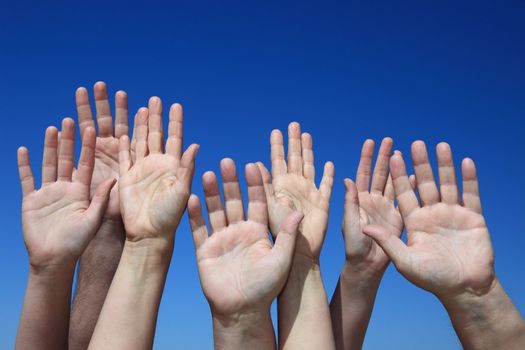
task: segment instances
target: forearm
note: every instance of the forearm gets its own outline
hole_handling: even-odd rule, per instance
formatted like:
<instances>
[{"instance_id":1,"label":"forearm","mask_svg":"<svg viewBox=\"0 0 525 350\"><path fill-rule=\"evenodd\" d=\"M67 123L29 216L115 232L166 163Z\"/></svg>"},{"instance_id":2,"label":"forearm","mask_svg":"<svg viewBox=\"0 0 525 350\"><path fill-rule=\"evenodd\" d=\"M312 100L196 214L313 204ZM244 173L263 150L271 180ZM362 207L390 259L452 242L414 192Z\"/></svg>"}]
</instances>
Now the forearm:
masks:
<instances>
[{"instance_id":1,"label":"forearm","mask_svg":"<svg viewBox=\"0 0 525 350\"><path fill-rule=\"evenodd\" d=\"M89 347L93 349L148 349L152 348L158 310L171 257L173 246L172 242L160 242L156 239L145 239L138 242L125 242L120 261L94 331Z\"/></svg>"},{"instance_id":2,"label":"forearm","mask_svg":"<svg viewBox=\"0 0 525 350\"><path fill-rule=\"evenodd\" d=\"M268 306L267 310L258 311L246 314L225 317L213 315L213 328L215 349L275 349L275 336L270 314L270 309Z\"/></svg>"},{"instance_id":3,"label":"forearm","mask_svg":"<svg viewBox=\"0 0 525 350\"><path fill-rule=\"evenodd\" d=\"M27 288L24 300L23 308L16 340L16 349L67 349L68 345L68 334L71 288L74 270L74 263L67 266L54 267L47 269L36 269L32 267L30 269Z\"/></svg>"},{"instance_id":4,"label":"forearm","mask_svg":"<svg viewBox=\"0 0 525 350\"><path fill-rule=\"evenodd\" d=\"M78 280L71 315L69 334L69 345L71 349L87 349L102 307L118 265L122 251L125 237L123 225L121 221L107 220L102 223L95 237L90 243L84 252L80 260L78 271Z\"/></svg>"},{"instance_id":5,"label":"forearm","mask_svg":"<svg viewBox=\"0 0 525 350\"><path fill-rule=\"evenodd\" d=\"M292 349L330 349L335 347L328 302L321 275L319 264L300 256L296 255L286 284L278 300L279 328L279 348Z\"/></svg>"},{"instance_id":6,"label":"forearm","mask_svg":"<svg viewBox=\"0 0 525 350\"><path fill-rule=\"evenodd\" d=\"M337 349L361 349L372 312L377 291L384 271L375 271L346 262L343 268L338 284L331 301L330 310L335 341Z\"/></svg>"},{"instance_id":7,"label":"forearm","mask_svg":"<svg viewBox=\"0 0 525 350\"><path fill-rule=\"evenodd\" d=\"M525 323L510 299L505 292L497 279L496 279L489 290L485 293L481 295L476 295L472 293L465 294L451 298L440 298L448 312L454 327L465 349L525 349Z\"/></svg>"}]
</instances>

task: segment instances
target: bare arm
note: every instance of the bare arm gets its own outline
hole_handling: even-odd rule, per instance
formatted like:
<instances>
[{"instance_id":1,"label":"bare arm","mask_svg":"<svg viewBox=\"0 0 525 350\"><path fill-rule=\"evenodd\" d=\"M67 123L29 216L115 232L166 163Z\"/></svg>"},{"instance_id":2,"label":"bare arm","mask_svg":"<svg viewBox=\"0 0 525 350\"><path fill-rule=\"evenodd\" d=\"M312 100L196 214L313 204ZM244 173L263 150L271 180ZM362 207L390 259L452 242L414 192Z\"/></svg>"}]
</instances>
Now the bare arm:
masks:
<instances>
[{"instance_id":1,"label":"bare arm","mask_svg":"<svg viewBox=\"0 0 525 350\"><path fill-rule=\"evenodd\" d=\"M18 152L18 163L23 192L22 216L24 240L29 254L30 272L16 342L17 349L52 349L67 348L71 286L75 263L97 231L108 202L110 189L116 183L114 179L107 180L99 186L90 202L89 190L93 169L94 159L95 133L93 128L87 128L84 132L83 143L76 176L72 179L74 164L74 121L67 118L62 121L62 139L59 147L57 129L53 127L47 128L45 142L42 173L42 188L35 190L34 180L29 163L28 151L21 147Z\"/></svg>"},{"instance_id":2,"label":"bare arm","mask_svg":"<svg viewBox=\"0 0 525 350\"><path fill-rule=\"evenodd\" d=\"M311 136L306 133L301 134L300 125L294 122L288 126L288 156L285 162L283 139L281 131L273 130L271 137L272 177L261 162L259 163L263 176L268 203L271 232L275 235L284 216L294 210L298 210L305 214L300 226L296 249L288 281L278 299L279 329L279 347L292 349L297 348L328 349L335 348L328 302L321 275L319 258L327 227L330 196L333 182L334 166L329 162L325 164L323 176L318 189L315 184L315 170Z\"/></svg>"},{"instance_id":3,"label":"bare arm","mask_svg":"<svg viewBox=\"0 0 525 350\"><path fill-rule=\"evenodd\" d=\"M482 213L476 169L472 160L467 158L463 160L461 170L463 185L462 199L459 195L451 150L447 143L437 144L437 153L439 176L439 191L435 181L424 142L417 141L412 144L412 156L419 196L419 201L410 185L403 159L399 153L391 157L390 165L397 201L407 229L407 245L380 225L371 225L364 228L364 232L375 240L390 257L400 272L414 284L435 294L447 309L460 340L466 349L525 349L525 323L497 280L494 269L493 251L488 230Z\"/></svg>"}]
</instances>

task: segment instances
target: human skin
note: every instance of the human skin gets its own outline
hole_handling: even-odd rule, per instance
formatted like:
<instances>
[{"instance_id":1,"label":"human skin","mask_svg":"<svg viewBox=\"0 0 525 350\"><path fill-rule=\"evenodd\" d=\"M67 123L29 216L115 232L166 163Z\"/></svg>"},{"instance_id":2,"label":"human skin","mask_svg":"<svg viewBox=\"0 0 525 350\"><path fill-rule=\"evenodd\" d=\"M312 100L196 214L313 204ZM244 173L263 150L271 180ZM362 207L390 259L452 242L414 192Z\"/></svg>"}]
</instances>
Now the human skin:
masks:
<instances>
[{"instance_id":1,"label":"human skin","mask_svg":"<svg viewBox=\"0 0 525 350\"><path fill-rule=\"evenodd\" d=\"M262 163L258 163L262 173L268 203L269 221L272 234L278 238L277 232L285 217L295 210L302 212L304 217L300 225L291 271L285 286L278 299L278 308L279 348L288 349L330 349L335 347L328 302L321 275L319 258L328 223L329 202L333 183L334 167L331 162L326 162L319 189L315 184L314 156L311 136L307 133L301 134L300 124L293 122L288 126L288 156L286 162L284 154L283 136L279 130L272 131L271 140L272 176Z\"/></svg>"},{"instance_id":2,"label":"human skin","mask_svg":"<svg viewBox=\"0 0 525 350\"><path fill-rule=\"evenodd\" d=\"M399 211L394 204L394 190L388 168L393 142L392 138L384 138L381 144L372 175L372 161L374 153L374 141L366 140L363 145L355 183L349 179L345 179L345 202L342 229L345 242L345 262L335 291L330 306L335 341L337 349L361 349L373 308L376 295L383 275L390 261L388 257L377 243L362 232L362 228L369 224L379 224L389 229L392 235L400 237L403 229L403 222Z\"/></svg>"},{"instance_id":3,"label":"human skin","mask_svg":"<svg viewBox=\"0 0 525 350\"><path fill-rule=\"evenodd\" d=\"M248 189L248 213L245 219L241 194L234 162L230 159L222 159L221 167L225 205L224 211L220 195L217 178L213 172L206 172L202 177L211 235L209 234L203 217L201 204L197 196L191 195L188 204L188 210L196 251L199 274L203 291L210 305L213 322L215 349L274 349L276 344L270 313L271 303L284 286L291 266L297 234L297 228L303 216L300 212L293 212L286 217L280 229L278 237L273 246L268 235L268 213L265 193L259 168L254 164L248 164L245 170Z\"/></svg>"},{"instance_id":4,"label":"human skin","mask_svg":"<svg viewBox=\"0 0 525 350\"><path fill-rule=\"evenodd\" d=\"M58 130L54 127L49 127L46 131L42 169L42 187L36 191L27 149L21 146L18 151L18 165L23 194L22 213L23 234L30 261L28 282L16 340L16 349L62 349L68 347L68 334L71 288L75 264L82 253L99 228L108 203L110 190L115 183L115 179L109 179L101 183L90 199L90 188L94 165L95 130L89 127L84 130L81 153L75 177L72 178L74 166L74 120L67 118L62 121L61 141L58 145Z\"/></svg>"},{"instance_id":5,"label":"human skin","mask_svg":"<svg viewBox=\"0 0 525 350\"><path fill-rule=\"evenodd\" d=\"M159 305L173 249L175 234L189 197L194 170L194 164L198 146L193 144L182 153L182 107L178 104L173 104L170 109L168 137L164 148L164 133L162 127L162 103L158 97L153 97L149 100L148 109L140 109L136 125L134 146L135 151L132 155L129 136L123 135L119 142L119 192L120 206L126 234L124 246L119 264L109 290L89 345L89 349L148 349L152 348Z\"/></svg>"},{"instance_id":6,"label":"human skin","mask_svg":"<svg viewBox=\"0 0 525 350\"><path fill-rule=\"evenodd\" d=\"M412 144L412 161L414 166L419 200L416 196L407 175L404 160L400 154L395 154L391 157L390 166L397 202L407 230L407 245L383 225L367 225L362 230L377 242L391 259L400 273L417 286L432 293L442 302L465 349L525 349L525 323L503 289L495 274L493 252L488 230L482 212L476 169L473 161L468 158L463 159L461 169L463 194L459 195L451 150L447 143L439 143L436 148L439 176L439 191L429 162L425 144L420 140Z\"/></svg>"},{"instance_id":7,"label":"human skin","mask_svg":"<svg viewBox=\"0 0 525 350\"><path fill-rule=\"evenodd\" d=\"M71 315L69 334L69 348L76 350L87 349L110 285L118 265L123 247L125 235L120 211L118 186L114 186L111 192L108 206L104 214L100 228L82 255L79 261L77 287L75 292ZM129 135L127 94L123 91L118 91L115 95L115 119L113 123L105 82L96 82L93 88L96 111L96 120L98 128L98 134L96 138L94 170L91 185L91 197L97 186L109 178L119 179L118 147L119 138L124 135ZM76 90L76 102L79 125L81 136L87 127L96 128L89 100L88 90L82 87Z\"/></svg>"}]
</instances>

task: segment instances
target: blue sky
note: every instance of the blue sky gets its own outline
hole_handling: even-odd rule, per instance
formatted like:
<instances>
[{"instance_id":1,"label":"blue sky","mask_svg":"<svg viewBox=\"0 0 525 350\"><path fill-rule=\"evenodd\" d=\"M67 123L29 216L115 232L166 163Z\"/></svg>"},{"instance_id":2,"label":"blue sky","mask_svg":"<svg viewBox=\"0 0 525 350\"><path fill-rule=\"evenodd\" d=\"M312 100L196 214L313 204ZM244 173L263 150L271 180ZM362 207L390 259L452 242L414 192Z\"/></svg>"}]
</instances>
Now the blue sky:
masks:
<instances>
[{"instance_id":1,"label":"blue sky","mask_svg":"<svg viewBox=\"0 0 525 350\"><path fill-rule=\"evenodd\" d=\"M221 158L229 156L239 165L259 160L269 163L269 132L274 128L284 129L294 119L313 135L318 175L324 161L334 160L337 171L328 232L322 255L322 270L328 295L332 295L345 256L340 229L343 199L343 178L355 175L361 143L367 138L394 137L396 148L407 153L411 142L423 138L431 149L443 139L451 144L457 165L467 155L477 161L484 209L495 249L497 275L523 315L525 311L525 283L523 255L525 216L523 176L525 153L525 1L444 1L322 1L224 1L136 2L39 2L21 1L5 3L0 14L0 108L3 123L0 179L3 186L0 213L3 231L0 259L0 272L2 277L0 331L0 348L10 348L13 344L27 276L28 262L21 235L20 214L21 195L16 171L16 148L21 144L29 147L35 172L39 174L44 129L66 116L76 117L73 94L77 86L91 87L98 80L106 81L110 91L127 90L132 111L146 104L148 96L159 95L165 103L180 102L185 106L185 141L201 143L193 191L201 193L200 175L207 170L217 170ZM433 296L413 286L390 266L382 282L364 348L451 349L460 347L444 309ZM210 348L213 340L209 309L200 289L190 231L186 216L178 229L175 250L161 306L155 343L155 348Z\"/></svg>"}]
</instances>

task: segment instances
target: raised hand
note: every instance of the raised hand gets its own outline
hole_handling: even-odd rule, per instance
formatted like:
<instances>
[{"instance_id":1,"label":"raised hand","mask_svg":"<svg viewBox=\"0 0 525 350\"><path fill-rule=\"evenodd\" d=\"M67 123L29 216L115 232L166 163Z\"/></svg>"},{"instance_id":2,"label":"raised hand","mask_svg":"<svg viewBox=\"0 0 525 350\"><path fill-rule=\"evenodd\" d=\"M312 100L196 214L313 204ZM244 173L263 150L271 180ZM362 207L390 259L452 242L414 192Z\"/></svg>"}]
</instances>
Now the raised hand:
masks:
<instances>
[{"instance_id":1,"label":"raised hand","mask_svg":"<svg viewBox=\"0 0 525 350\"><path fill-rule=\"evenodd\" d=\"M256 164L248 164L245 169L249 200L247 218L245 219L241 195L234 162L230 159L222 159L221 166L226 211L223 210L216 175L212 172L208 172L203 175L203 183L211 232L209 236L203 217L201 206L197 196L191 195L188 205L188 209L196 250L200 278L204 293L209 301L214 315L232 315L266 309L281 290L286 280L292 261L298 225L303 215L297 212L293 212L285 218L273 247L268 235L268 219L266 199L260 172Z\"/></svg>"},{"instance_id":2,"label":"raised hand","mask_svg":"<svg viewBox=\"0 0 525 350\"><path fill-rule=\"evenodd\" d=\"M363 227L370 224L380 225L388 229L392 235L400 237L403 229L403 222L400 214L394 203L394 190L391 177L389 175L388 165L393 142L391 138L384 138L381 144L370 184L371 167L374 150L374 142L368 139L363 145L355 184L351 179L344 179L346 188L343 225L342 227L345 240L346 257L348 262L377 272L382 273L389 262L389 258L373 240L362 232Z\"/></svg>"},{"instance_id":3,"label":"raised hand","mask_svg":"<svg viewBox=\"0 0 525 350\"><path fill-rule=\"evenodd\" d=\"M42 171L42 187L36 191L27 148L21 147L18 151L18 165L23 194L22 213L23 235L29 255L30 266L28 282L16 342L16 349L59 349L68 347L68 330L72 280L76 262L99 228L108 203L110 190L115 183L115 179L109 179L101 183L90 200L90 187L94 164L95 130L88 126L84 131L81 153L75 177L72 179L74 164L74 121L66 117L62 123L61 142L58 146L58 130L50 126L46 131Z\"/></svg>"},{"instance_id":4,"label":"raised hand","mask_svg":"<svg viewBox=\"0 0 525 350\"><path fill-rule=\"evenodd\" d=\"M364 232L376 240L392 259L397 268L404 276L415 284L441 297L445 297L465 292L480 293L490 288L495 278L493 266L493 253L488 231L482 214L475 166L473 161L467 158L463 160L461 170L463 182L463 197L459 196L451 150L448 144L442 142L436 146L439 174L439 192L435 182L424 142L417 141L412 144L412 158L420 201L416 197L406 173L405 165L402 156L398 154L392 156L390 166L397 200L407 231L407 245L383 226L374 225L365 227Z\"/></svg>"},{"instance_id":5,"label":"raised hand","mask_svg":"<svg viewBox=\"0 0 525 350\"><path fill-rule=\"evenodd\" d=\"M121 211L126 231L127 241L136 241L148 238L163 238L171 241L175 230L185 209L189 197L194 168L194 164L198 146L194 143L182 154L182 124L183 120L182 107L178 104L173 104L170 109L168 137L164 148L164 137L162 123L162 101L157 97L152 97L149 101L148 109L140 109L136 117L134 136L134 152L133 157L130 151L130 139L125 135L120 139L119 150L120 174L119 187Z\"/></svg>"},{"instance_id":6,"label":"raised hand","mask_svg":"<svg viewBox=\"0 0 525 350\"><path fill-rule=\"evenodd\" d=\"M318 261L327 228L329 204L334 174L334 166L330 161L325 164L323 176L318 189L315 183L315 177L314 156L312 146L312 137L307 133L301 134L300 124L293 122L288 126L288 162L285 161L284 154L283 136L278 129L271 132L272 177L262 163L258 163L262 174L268 201L269 219L271 231L275 235L284 219L290 212L299 211L305 214L300 226L297 244L296 253L314 261Z\"/></svg>"},{"instance_id":7,"label":"raised hand","mask_svg":"<svg viewBox=\"0 0 525 350\"><path fill-rule=\"evenodd\" d=\"M128 134L129 129L128 124L128 107L127 94L123 91L118 91L115 95L115 119L113 123L106 86L105 82L97 82L93 87L96 111L96 118L98 129L96 140L94 156L95 160L93 174L91 184L91 195L93 196L94 192L98 185L110 178L119 179L118 146L120 137ZM81 137L87 127L95 128L95 124L89 100L88 90L82 87L77 89L76 94L76 104ZM120 210L118 190L118 186L115 186L111 192L110 199L107 210L105 214L106 219L116 220L120 221Z\"/></svg>"},{"instance_id":8,"label":"raised hand","mask_svg":"<svg viewBox=\"0 0 525 350\"><path fill-rule=\"evenodd\" d=\"M67 118L62 121L60 149L58 149L58 133L56 128L50 126L46 131L42 171L42 188L35 190L34 180L29 163L28 150L22 147L18 152L18 164L23 193L22 218L24 238L29 254L31 265L38 267L62 264L74 264L97 231L108 202L109 189L115 184L115 179L108 179L100 184L90 201L90 187L94 165L95 131L92 127L85 128L82 144L82 149L75 178L71 180L74 166L74 120Z\"/></svg>"}]
</instances>

